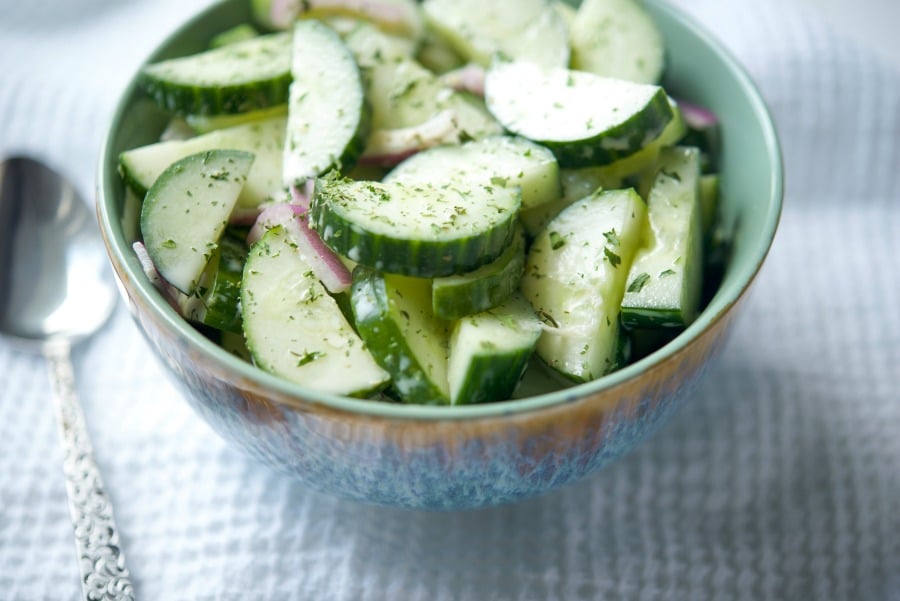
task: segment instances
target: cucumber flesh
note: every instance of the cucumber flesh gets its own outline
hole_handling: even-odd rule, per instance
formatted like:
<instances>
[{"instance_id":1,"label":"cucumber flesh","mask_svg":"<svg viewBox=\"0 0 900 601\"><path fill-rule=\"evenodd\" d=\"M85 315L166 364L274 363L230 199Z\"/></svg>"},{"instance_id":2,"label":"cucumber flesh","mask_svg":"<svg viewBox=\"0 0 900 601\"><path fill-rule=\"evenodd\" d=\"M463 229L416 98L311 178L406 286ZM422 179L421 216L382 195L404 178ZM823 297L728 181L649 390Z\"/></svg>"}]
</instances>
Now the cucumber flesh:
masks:
<instances>
[{"instance_id":1,"label":"cucumber flesh","mask_svg":"<svg viewBox=\"0 0 900 601\"><path fill-rule=\"evenodd\" d=\"M291 381L323 392L360 397L377 392L387 384L389 377L377 364L359 337L344 317L337 303L326 291L292 238L289 228L277 226L268 231L251 249L244 270L242 288L243 326L247 343L256 364L262 369Z\"/></svg>"},{"instance_id":2,"label":"cucumber flesh","mask_svg":"<svg viewBox=\"0 0 900 601\"><path fill-rule=\"evenodd\" d=\"M553 153L546 148L523 138L504 136L492 136L458 146L441 146L421 152L405 160L386 176L385 181L407 183L460 183L465 182L507 187L517 187L520 191L523 210L558 199L561 192L558 164Z\"/></svg>"},{"instance_id":3,"label":"cucumber flesh","mask_svg":"<svg viewBox=\"0 0 900 601\"><path fill-rule=\"evenodd\" d=\"M570 27L573 68L594 73L598 75L643 83L655 83L659 81L663 72L665 60L664 42L661 33L652 18L638 0L583 0Z\"/></svg>"},{"instance_id":4,"label":"cucumber flesh","mask_svg":"<svg viewBox=\"0 0 900 601\"><path fill-rule=\"evenodd\" d=\"M304 0L295 3L298 7L297 17L308 19L329 19L342 18L371 23L387 33L404 37L417 42L424 36L425 26L417 0L370 0L361 2L357 0Z\"/></svg>"},{"instance_id":5,"label":"cucumber flesh","mask_svg":"<svg viewBox=\"0 0 900 601\"><path fill-rule=\"evenodd\" d=\"M570 55L567 28L561 15L545 0L518 0L514 3L507 0L426 0L423 4L423 12L430 27L442 37L466 60L488 66L493 56L498 53L514 58L535 62L543 65L560 67L568 65Z\"/></svg>"},{"instance_id":6,"label":"cucumber flesh","mask_svg":"<svg viewBox=\"0 0 900 601\"><path fill-rule=\"evenodd\" d=\"M684 327L690 324L698 315L702 282L702 209L699 196L700 152L697 148L675 147L664 149L660 154L658 170L648 196L648 218L643 245L636 256L629 275L626 293L622 302L622 322L628 327Z\"/></svg>"},{"instance_id":7,"label":"cucumber flesh","mask_svg":"<svg viewBox=\"0 0 900 601\"><path fill-rule=\"evenodd\" d=\"M185 115L185 122L198 134L202 134L217 130L224 129L255 122L264 121L279 117L287 117L287 104L282 104L276 106L244 113L229 115L208 116L200 115Z\"/></svg>"},{"instance_id":8,"label":"cucumber flesh","mask_svg":"<svg viewBox=\"0 0 900 601\"><path fill-rule=\"evenodd\" d=\"M716 173L703 174L700 179L700 199L702 208L703 224L703 231L705 236L709 237L713 225L716 221L716 216L718 208L720 176Z\"/></svg>"},{"instance_id":9,"label":"cucumber flesh","mask_svg":"<svg viewBox=\"0 0 900 601\"><path fill-rule=\"evenodd\" d=\"M524 269L525 245L524 235L519 228L512 242L498 259L472 272L432 280L432 298L434 314L443 319L451 320L486 311L500 304L518 290Z\"/></svg>"},{"instance_id":10,"label":"cucumber flesh","mask_svg":"<svg viewBox=\"0 0 900 601\"><path fill-rule=\"evenodd\" d=\"M200 279L195 293L190 296L184 296L179 299L179 307L182 314L191 321L222 331L242 334L242 322L240 304L240 293L241 281L247 250L243 241L225 234L221 239Z\"/></svg>"},{"instance_id":11,"label":"cucumber flesh","mask_svg":"<svg viewBox=\"0 0 900 601\"><path fill-rule=\"evenodd\" d=\"M244 23L235 26L220 33L213 37L210 41L210 49L214 49L245 41L256 37L260 35L254 26L248 23Z\"/></svg>"},{"instance_id":12,"label":"cucumber flesh","mask_svg":"<svg viewBox=\"0 0 900 601\"><path fill-rule=\"evenodd\" d=\"M413 58L416 49L414 43L407 38L396 36L383 32L370 23L361 22L345 37L345 43L353 54L361 68L367 69L383 63L404 60Z\"/></svg>"},{"instance_id":13,"label":"cucumber flesh","mask_svg":"<svg viewBox=\"0 0 900 601\"><path fill-rule=\"evenodd\" d=\"M140 229L147 251L160 275L178 290L188 295L195 294L199 280L219 242L254 159L253 155L247 152L230 150L215 150L191 155L178 161L164 171L149 190L143 204L140 219Z\"/></svg>"},{"instance_id":14,"label":"cucumber flesh","mask_svg":"<svg viewBox=\"0 0 900 601\"><path fill-rule=\"evenodd\" d=\"M617 179L622 182L637 179L653 171L661 150L666 147L674 145L682 141L688 130L677 104L669 97L669 106L672 112L672 118L656 138L644 145L641 149L630 155L598 168L608 179Z\"/></svg>"},{"instance_id":15,"label":"cucumber flesh","mask_svg":"<svg viewBox=\"0 0 900 601\"><path fill-rule=\"evenodd\" d=\"M364 82L367 97L372 107L372 130L397 129L417 125L425 121L439 111L438 102L444 87L436 76L411 58L385 52L377 52L373 55L363 56L357 54L357 60L365 66Z\"/></svg>"},{"instance_id":16,"label":"cucumber flesh","mask_svg":"<svg viewBox=\"0 0 900 601\"><path fill-rule=\"evenodd\" d=\"M502 128L490 115L482 103L468 98L463 94L445 86L436 75L411 58L387 51L356 55L365 68L364 82L366 97L372 106L372 128L375 132L397 130L421 125L444 111L451 111L455 123L456 137L454 142L464 138L478 139L490 135L502 133ZM368 51L363 42L356 42L358 52L361 46ZM372 148L366 152L372 154L376 150Z\"/></svg>"},{"instance_id":17,"label":"cucumber flesh","mask_svg":"<svg viewBox=\"0 0 900 601\"><path fill-rule=\"evenodd\" d=\"M640 243L646 217L645 201L631 189L599 192L576 202L561 212L534 241L529 251L522 286L523 293L547 325L537 346L537 354L551 367L569 379L581 382L598 378L619 366L619 312L631 263Z\"/></svg>"},{"instance_id":18,"label":"cucumber flesh","mask_svg":"<svg viewBox=\"0 0 900 601\"><path fill-rule=\"evenodd\" d=\"M431 288L429 280L382 274L363 266L354 270L351 302L357 329L378 362L392 376L392 387L402 401L407 403L444 405L450 402L448 366L449 322L435 318L431 311Z\"/></svg>"},{"instance_id":19,"label":"cucumber flesh","mask_svg":"<svg viewBox=\"0 0 900 601\"><path fill-rule=\"evenodd\" d=\"M625 183L636 178L640 182L644 180L643 176L654 169L661 149L681 141L687 132L687 128L676 103L670 97L669 102L674 116L658 137L633 154L607 165L561 170L560 175L563 191L562 198L521 212L520 217L528 235L532 238L536 237L546 224L572 203L600 189L615 189L625 187ZM638 191L646 199L646 190L640 185Z\"/></svg>"},{"instance_id":20,"label":"cucumber flesh","mask_svg":"<svg viewBox=\"0 0 900 601\"><path fill-rule=\"evenodd\" d=\"M659 86L634 83L561 68L548 68L524 61L496 59L487 73L485 81L485 98L489 112L509 131L544 145L552 150L562 167L576 167L607 164L636 153L657 137L673 118L672 108L664 90Z\"/></svg>"},{"instance_id":21,"label":"cucumber flesh","mask_svg":"<svg viewBox=\"0 0 900 601\"><path fill-rule=\"evenodd\" d=\"M283 116L215 131L184 140L169 140L125 151L118 156L120 169L129 188L142 198L160 175L169 165L187 156L206 151L225 148L250 152L256 157L237 202L237 207L243 209L253 209L266 202L285 200L287 192L283 185L281 161L284 142L286 120Z\"/></svg>"},{"instance_id":22,"label":"cucumber flesh","mask_svg":"<svg viewBox=\"0 0 900 601\"><path fill-rule=\"evenodd\" d=\"M275 33L237 42L196 54L146 65L140 72L138 83L150 97L166 111L181 115L215 115L241 113L283 104L287 101L291 75L291 36L285 33Z\"/></svg>"},{"instance_id":23,"label":"cucumber flesh","mask_svg":"<svg viewBox=\"0 0 900 601\"><path fill-rule=\"evenodd\" d=\"M541 324L529 303L518 292L496 308L489 311L463 318L456 323L450 339L449 376L451 403L457 405L499 401L511 398L524 373L541 333Z\"/></svg>"},{"instance_id":24,"label":"cucumber flesh","mask_svg":"<svg viewBox=\"0 0 900 601\"><path fill-rule=\"evenodd\" d=\"M429 29L426 34L415 56L416 60L435 74L442 74L464 66L466 62L443 38Z\"/></svg>"},{"instance_id":25,"label":"cucumber flesh","mask_svg":"<svg viewBox=\"0 0 900 601\"><path fill-rule=\"evenodd\" d=\"M536 238L548 223L567 207L577 201L603 189L615 189L620 188L622 183L621 179L610 175L603 167L586 167L574 169L564 169L560 171L560 179L562 186L562 194L556 200L523 210L520 214L520 220L531 240Z\"/></svg>"},{"instance_id":26,"label":"cucumber flesh","mask_svg":"<svg viewBox=\"0 0 900 601\"><path fill-rule=\"evenodd\" d=\"M471 271L496 259L511 241L520 205L520 195L516 189L493 186L472 186L384 183L332 178L318 179L310 208L310 225L331 249L355 262L382 271L424 278L439 277Z\"/></svg>"},{"instance_id":27,"label":"cucumber flesh","mask_svg":"<svg viewBox=\"0 0 900 601\"><path fill-rule=\"evenodd\" d=\"M299 185L333 168L350 169L363 151L370 124L370 110L364 94L360 71L353 56L336 32L321 22L309 20L297 22L294 29L291 70L293 78L290 88L287 129L284 151L283 165L285 186Z\"/></svg>"}]
</instances>

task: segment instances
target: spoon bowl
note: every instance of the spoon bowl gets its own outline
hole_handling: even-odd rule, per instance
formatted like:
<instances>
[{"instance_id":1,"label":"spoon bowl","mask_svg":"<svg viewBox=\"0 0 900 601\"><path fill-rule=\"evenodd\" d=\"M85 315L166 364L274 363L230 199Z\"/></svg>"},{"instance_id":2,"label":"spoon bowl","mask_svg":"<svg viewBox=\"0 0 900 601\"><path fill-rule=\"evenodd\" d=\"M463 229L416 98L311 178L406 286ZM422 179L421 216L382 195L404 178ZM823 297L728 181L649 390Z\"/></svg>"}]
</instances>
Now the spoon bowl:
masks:
<instances>
[{"instance_id":1,"label":"spoon bowl","mask_svg":"<svg viewBox=\"0 0 900 601\"><path fill-rule=\"evenodd\" d=\"M6 160L0 167L0 298L0 334L20 346L39 351L43 345L60 340L76 343L93 333L107 321L116 303L115 288L105 263L105 252L90 210L72 185L47 166L30 158L18 157Z\"/></svg>"},{"instance_id":2,"label":"spoon bowl","mask_svg":"<svg viewBox=\"0 0 900 601\"><path fill-rule=\"evenodd\" d=\"M0 336L19 348L40 353L47 359L53 388L53 397L62 445L70 514L73 524L85 598L111 600L133 599L133 589L118 542L118 533L91 448L83 414L77 400L69 347L95 332L109 319L116 302L115 287L106 265L104 248L90 211L73 186L52 169L30 158L16 157L0 163Z\"/></svg>"}]
</instances>

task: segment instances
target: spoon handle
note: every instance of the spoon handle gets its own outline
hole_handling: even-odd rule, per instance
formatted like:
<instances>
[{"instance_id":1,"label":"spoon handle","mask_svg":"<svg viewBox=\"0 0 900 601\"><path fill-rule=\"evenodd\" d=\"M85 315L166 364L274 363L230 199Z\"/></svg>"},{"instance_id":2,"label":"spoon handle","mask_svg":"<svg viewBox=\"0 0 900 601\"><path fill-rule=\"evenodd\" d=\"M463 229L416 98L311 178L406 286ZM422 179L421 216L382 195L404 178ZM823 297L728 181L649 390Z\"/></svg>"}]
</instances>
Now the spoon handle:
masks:
<instances>
[{"instance_id":1,"label":"spoon handle","mask_svg":"<svg viewBox=\"0 0 900 601\"><path fill-rule=\"evenodd\" d=\"M62 444L69 509L75 533L75 540L80 566L84 598L89 601L131 601L135 599L134 591L119 543L119 536L114 520L111 503L104 490L98 467L95 461L82 410L78 402L68 342L47 345L44 353L48 362L58 426Z\"/></svg>"}]
</instances>

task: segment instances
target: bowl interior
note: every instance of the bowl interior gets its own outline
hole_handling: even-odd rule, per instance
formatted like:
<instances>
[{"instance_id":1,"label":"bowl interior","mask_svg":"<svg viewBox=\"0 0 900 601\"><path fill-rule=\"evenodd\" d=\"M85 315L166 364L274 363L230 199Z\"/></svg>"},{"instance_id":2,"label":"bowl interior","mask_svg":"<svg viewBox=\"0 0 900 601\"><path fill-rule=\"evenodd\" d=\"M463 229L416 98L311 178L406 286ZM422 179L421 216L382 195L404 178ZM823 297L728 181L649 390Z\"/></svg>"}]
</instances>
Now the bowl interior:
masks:
<instances>
[{"instance_id":1,"label":"bowl interior","mask_svg":"<svg viewBox=\"0 0 900 601\"><path fill-rule=\"evenodd\" d=\"M782 162L777 136L765 105L745 71L714 38L678 11L660 0L646 0L645 4L655 18L665 38L668 55L667 75L664 84L669 94L704 105L716 113L721 123L720 198L722 220L734 233L733 248L722 283L699 318L675 340L646 358L593 382L551 392L544 382L537 381L524 391L527 398L502 403L448 408L379 403L319 393L287 382L252 367L218 347L179 317L145 278L130 246L138 237L139 207L136 200L126 201L126 190L117 170L117 157L121 151L156 141L169 119L130 82L115 113L101 156L98 177L98 210L113 261L126 271L132 294L140 295L163 322L196 349L199 356L223 366L238 378L247 379L282 393L340 409L396 418L423 419L469 419L537 409L587 395L636 377L653 364L681 350L720 317L743 295L765 258L777 227L782 201ZM152 61L201 51L213 35L250 19L248 0L226 0L207 9L172 34L147 60Z\"/></svg>"}]
</instances>

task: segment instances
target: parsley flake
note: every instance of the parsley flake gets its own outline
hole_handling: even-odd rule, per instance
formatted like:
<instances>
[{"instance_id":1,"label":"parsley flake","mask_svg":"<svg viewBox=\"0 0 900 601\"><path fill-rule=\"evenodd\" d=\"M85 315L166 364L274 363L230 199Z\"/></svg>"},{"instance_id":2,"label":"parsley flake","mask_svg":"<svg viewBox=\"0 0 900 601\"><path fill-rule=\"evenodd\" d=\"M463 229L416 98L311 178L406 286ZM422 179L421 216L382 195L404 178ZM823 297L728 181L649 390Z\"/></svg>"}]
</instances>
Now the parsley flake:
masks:
<instances>
[{"instance_id":1,"label":"parsley flake","mask_svg":"<svg viewBox=\"0 0 900 601\"><path fill-rule=\"evenodd\" d=\"M638 275L631 283L627 289L627 293L639 293L650 279L650 275L645 272Z\"/></svg>"}]
</instances>

